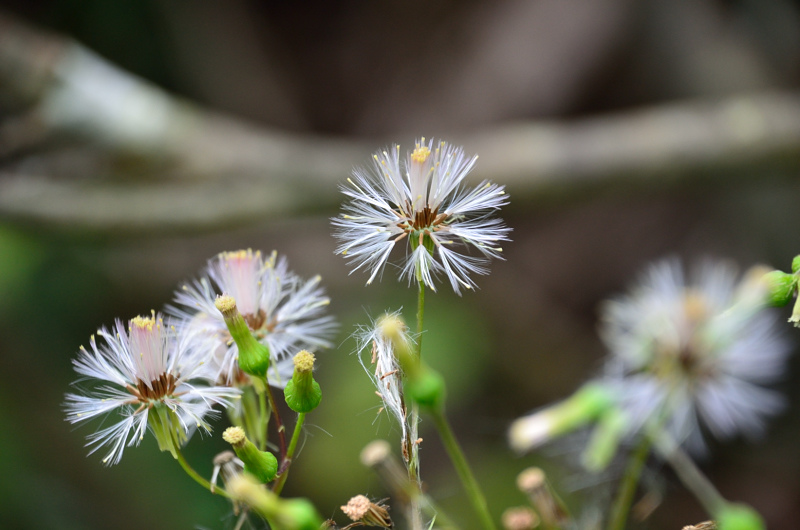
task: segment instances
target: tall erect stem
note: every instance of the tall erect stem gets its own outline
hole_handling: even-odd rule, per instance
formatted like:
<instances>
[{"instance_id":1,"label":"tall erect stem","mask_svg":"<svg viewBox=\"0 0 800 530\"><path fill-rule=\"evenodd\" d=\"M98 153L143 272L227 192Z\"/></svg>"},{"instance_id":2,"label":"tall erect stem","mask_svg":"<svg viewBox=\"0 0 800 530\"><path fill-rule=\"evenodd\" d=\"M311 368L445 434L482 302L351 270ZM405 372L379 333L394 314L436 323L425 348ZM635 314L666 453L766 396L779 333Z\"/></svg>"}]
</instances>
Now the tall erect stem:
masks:
<instances>
[{"instance_id":1,"label":"tall erect stem","mask_svg":"<svg viewBox=\"0 0 800 530\"><path fill-rule=\"evenodd\" d=\"M412 443L411 448L409 471L409 475L411 479L419 484L421 483L419 471L418 445L416 441L418 437L419 411L419 406L414 402L411 409L410 424L410 431L409 436ZM424 285L420 280L419 285L416 321L417 319L416 356L416 363L421 362L422 344L422 339L424 331L424 319L425 289Z\"/></svg>"},{"instance_id":2,"label":"tall erect stem","mask_svg":"<svg viewBox=\"0 0 800 530\"><path fill-rule=\"evenodd\" d=\"M624 473L617 496L614 502L611 513L608 526L608 530L624 530L629 510L645 463L651 447L651 443L648 436L643 436L638 445L631 454L630 459Z\"/></svg>"},{"instance_id":3,"label":"tall erect stem","mask_svg":"<svg viewBox=\"0 0 800 530\"><path fill-rule=\"evenodd\" d=\"M662 431L651 433L656 449L668 462L682 482L695 496L709 514L715 515L721 512L729 504L707 477L702 472L695 463L678 444L671 437L668 433Z\"/></svg>"},{"instance_id":4,"label":"tall erect stem","mask_svg":"<svg viewBox=\"0 0 800 530\"><path fill-rule=\"evenodd\" d=\"M475 478L442 410L434 409L431 414L442 441L467 493L468 497L480 520L482 527L486 530L495 530L495 524L489 512L486 500Z\"/></svg>"},{"instance_id":5,"label":"tall erect stem","mask_svg":"<svg viewBox=\"0 0 800 530\"><path fill-rule=\"evenodd\" d=\"M292 462L299 438L305 419L306 413L299 413L295 425L293 434L289 444L285 458L282 465L280 475L273 488L274 493L279 495L281 492L288 476L289 469Z\"/></svg>"},{"instance_id":6,"label":"tall erect stem","mask_svg":"<svg viewBox=\"0 0 800 530\"><path fill-rule=\"evenodd\" d=\"M275 417L275 423L278 433L281 459L281 463L286 457L286 451L287 451L285 435L285 429L283 425L277 405L275 401L267 378L265 376L265 390L269 404Z\"/></svg>"},{"instance_id":7,"label":"tall erect stem","mask_svg":"<svg viewBox=\"0 0 800 530\"><path fill-rule=\"evenodd\" d=\"M424 317L425 295L425 288L423 283L419 283L417 310L416 318L417 320L417 356L421 361L422 344Z\"/></svg>"},{"instance_id":8,"label":"tall erect stem","mask_svg":"<svg viewBox=\"0 0 800 530\"><path fill-rule=\"evenodd\" d=\"M413 487L421 489L421 484L418 447L417 441L418 439L419 407L416 403L412 403L409 421L409 429L408 438L410 442L408 469L408 475ZM424 283L419 279L419 284L416 319L417 323L416 362L420 362L424 319L425 290ZM412 529L422 529L421 509L419 496L414 495L409 499L409 521Z\"/></svg>"}]
</instances>

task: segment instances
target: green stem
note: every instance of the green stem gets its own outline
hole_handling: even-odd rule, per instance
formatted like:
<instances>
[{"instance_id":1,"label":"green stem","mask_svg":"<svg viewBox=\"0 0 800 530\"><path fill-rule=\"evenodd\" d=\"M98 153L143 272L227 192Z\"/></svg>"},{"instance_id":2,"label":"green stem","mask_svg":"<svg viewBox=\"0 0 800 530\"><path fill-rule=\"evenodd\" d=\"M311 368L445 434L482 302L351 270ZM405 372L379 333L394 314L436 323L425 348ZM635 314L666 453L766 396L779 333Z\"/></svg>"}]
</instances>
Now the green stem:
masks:
<instances>
[{"instance_id":1,"label":"green stem","mask_svg":"<svg viewBox=\"0 0 800 530\"><path fill-rule=\"evenodd\" d=\"M457 530L459 528L445 512L440 508L434 502L430 497L423 493L419 493L419 500L423 510L430 518L435 518L435 527L437 528Z\"/></svg>"},{"instance_id":2,"label":"green stem","mask_svg":"<svg viewBox=\"0 0 800 530\"><path fill-rule=\"evenodd\" d=\"M643 436L639 444L631 455L623 477L622 482L612 509L608 527L608 530L623 530L625 526L632 501L636 491L638 483L651 447L651 443L649 437Z\"/></svg>"},{"instance_id":3,"label":"green stem","mask_svg":"<svg viewBox=\"0 0 800 530\"><path fill-rule=\"evenodd\" d=\"M267 400L266 393L261 393L258 395L259 399L259 435L257 439L259 451L266 451L267 433L270 411L267 406Z\"/></svg>"},{"instance_id":4,"label":"green stem","mask_svg":"<svg viewBox=\"0 0 800 530\"><path fill-rule=\"evenodd\" d=\"M275 417L275 424L278 433L281 459L281 463L286 457L286 450L285 429L281 420L280 414L275 401L267 378L265 376L266 390L265 390L269 403L269 404Z\"/></svg>"},{"instance_id":5,"label":"green stem","mask_svg":"<svg viewBox=\"0 0 800 530\"><path fill-rule=\"evenodd\" d=\"M416 319L417 319L417 356L421 361L423 327L425 299L425 289L424 284L420 283L419 285L417 309Z\"/></svg>"},{"instance_id":6,"label":"green stem","mask_svg":"<svg viewBox=\"0 0 800 530\"><path fill-rule=\"evenodd\" d=\"M662 431L652 435L658 452L667 460L682 482L694 495L710 515L715 515L719 513L729 504L705 475L700 470L694 462L667 433Z\"/></svg>"},{"instance_id":7,"label":"green stem","mask_svg":"<svg viewBox=\"0 0 800 530\"><path fill-rule=\"evenodd\" d=\"M421 491L420 466L417 439L418 439L419 407L417 403L412 403L410 417L410 427L406 444L409 450L408 474L412 486ZM425 297L425 286L420 280L419 285L416 317L417 323L416 362L420 362L421 358ZM409 496L409 513L410 525L413 530L422 530L421 509L419 495Z\"/></svg>"},{"instance_id":8,"label":"green stem","mask_svg":"<svg viewBox=\"0 0 800 530\"><path fill-rule=\"evenodd\" d=\"M304 422L306 414L304 413L298 413L297 421L295 425L293 434L289 444L284 462L282 465L284 469L282 471L276 483L273 488L273 492L277 495L280 494L287 479L289 470Z\"/></svg>"},{"instance_id":9,"label":"green stem","mask_svg":"<svg viewBox=\"0 0 800 530\"><path fill-rule=\"evenodd\" d=\"M175 457L181 466L188 475L207 490L211 491L211 483L205 479L196 472L188 463L179 448L175 447ZM223 488L216 487L214 492L219 494L227 498L231 498Z\"/></svg>"},{"instance_id":10,"label":"green stem","mask_svg":"<svg viewBox=\"0 0 800 530\"><path fill-rule=\"evenodd\" d=\"M487 530L496 530L495 524L489 512L486 500L475 478L444 414L442 410L431 410L432 418L450 458L468 495L469 499L483 526Z\"/></svg>"}]
</instances>

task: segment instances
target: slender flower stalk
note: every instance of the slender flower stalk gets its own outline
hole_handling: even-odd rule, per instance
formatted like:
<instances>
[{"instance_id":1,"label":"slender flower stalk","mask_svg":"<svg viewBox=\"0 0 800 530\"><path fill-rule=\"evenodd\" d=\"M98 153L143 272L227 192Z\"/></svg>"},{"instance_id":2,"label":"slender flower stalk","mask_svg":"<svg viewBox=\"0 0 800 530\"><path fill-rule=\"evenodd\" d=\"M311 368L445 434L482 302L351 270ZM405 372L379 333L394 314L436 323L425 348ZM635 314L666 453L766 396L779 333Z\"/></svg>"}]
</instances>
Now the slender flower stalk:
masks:
<instances>
[{"instance_id":1,"label":"slender flower stalk","mask_svg":"<svg viewBox=\"0 0 800 530\"><path fill-rule=\"evenodd\" d=\"M643 470L652 445L651 440L647 437L642 437L639 444L631 455L623 475L621 484L615 500L611 510L608 527L609 530L624 530L630 508Z\"/></svg>"},{"instance_id":2,"label":"slender flower stalk","mask_svg":"<svg viewBox=\"0 0 800 530\"><path fill-rule=\"evenodd\" d=\"M206 417L217 413L210 408L214 405L230 406L232 398L238 398L239 390L222 386L207 386L207 374L201 357L195 354L182 339L176 336L175 328L164 322L160 314L153 312L150 317L137 317L129 321L127 329L118 319L112 331L102 327L98 332L100 344L95 336L90 337L90 350L81 347L77 357L73 362L76 372L82 376L80 393L66 395L67 420L73 423L84 422L92 418L118 413L117 421L89 436L90 454L105 446L110 448L103 460L105 464L118 464L125 447L139 444L148 428L155 436L162 451L168 450L179 460L179 447L186 442L197 427L210 431Z\"/></svg>"},{"instance_id":3,"label":"slender flower stalk","mask_svg":"<svg viewBox=\"0 0 800 530\"><path fill-rule=\"evenodd\" d=\"M496 527L489 511L485 497L474 476L462 451L442 410L434 409L430 412L445 448L457 472L470 501L480 521L481 526L486 530L494 530Z\"/></svg>"},{"instance_id":4,"label":"slender flower stalk","mask_svg":"<svg viewBox=\"0 0 800 530\"><path fill-rule=\"evenodd\" d=\"M197 473L186 460L179 448L177 448L175 454L177 455L176 458L182 468L188 475L205 489L207 489L213 493L229 498L229 496L225 490L220 488L217 488L210 482Z\"/></svg>"},{"instance_id":5,"label":"slender flower stalk","mask_svg":"<svg viewBox=\"0 0 800 530\"><path fill-rule=\"evenodd\" d=\"M275 483L273 490L274 493L279 495L282 491L288 476L290 468L305 421L306 413L299 413L295 424L293 433L289 443L279 476Z\"/></svg>"},{"instance_id":6,"label":"slender flower stalk","mask_svg":"<svg viewBox=\"0 0 800 530\"><path fill-rule=\"evenodd\" d=\"M456 293L476 287L471 274L488 274L488 264L492 258L501 259L500 241L508 240L509 229L494 213L509 202L503 187L484 181L474 188L468 188L464 181L476 162L477 156L467 157L462 149L442 142L435 146L433 140L426 142L423 137L401 162L400 146L374 154L374 171L356 169L342 191L349 199L339 217L332 219L339 245L335 252L347 257L356 270L363 269L369 272L368 284L381 275L395 246L404 245L407 251L406 258L401 264L401 276L437 290L434 279L443 272ZM475 255L468 254L470 248L476 251Z\"/></svg>"}]
</instances>

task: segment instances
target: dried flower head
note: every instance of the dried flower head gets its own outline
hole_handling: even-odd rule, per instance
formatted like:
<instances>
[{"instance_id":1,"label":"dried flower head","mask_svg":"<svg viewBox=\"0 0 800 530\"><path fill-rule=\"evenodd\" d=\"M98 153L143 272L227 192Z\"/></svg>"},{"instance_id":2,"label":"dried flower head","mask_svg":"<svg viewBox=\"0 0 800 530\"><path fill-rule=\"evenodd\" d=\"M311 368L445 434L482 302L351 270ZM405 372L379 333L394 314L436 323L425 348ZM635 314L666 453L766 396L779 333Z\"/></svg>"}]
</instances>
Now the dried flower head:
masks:
<instances>
[{"instance_id":1,"label":"dried flower head","mask_svg":"<svg viewBox=\"0 0 800 530\"><path fill-rule=\"evenodd\" d=\"M210 490L213 494L216 489L218 479L221 477L224 486L243 473L244 469L244 463L237 457L233 451L226 450L217 454L212 461L214 465L210 482ZM239 503L232 500L234 513L238 515L239 511Z\"/></svg>"},{"instance_id":2,"label":"dried flower head","mask_svg":"<svg viewBox=\"0 0 800 530\"><path fill-rule=\"evenodd\" d=\"M246 377L239 369L237 362L238 349L231 337L222 315L215 306L217 294L225 294L232 297L254 336L270 349L269 383L282 388L291 377L293 370L292 355L301 349L314 350L332 346L327 339L335 329L333 318L323 314L329 300L319 286L320 276L304 281L289 271L286 260L273 252L267 260L263 258L261 252L249 250L224 252L210 260L202 276L175 294L175 306L167 309L179 318L181 332L187 335L190 346L197 350L214 352L209 362L216 370L216 378L223 384L232 385Z\"/></svg>"},{"instance_id":3,"label":"dried flower head","mask_svg":"<svg viewBox=\"0 0 800 530\"><path fill-rule=\"evenodd\" d=\"M513 507L506 509L503 513L501 518L504 530L532 530L539 526L540 520L536 513L531 508L522 506L523 507Z\"/></svg>"},{"instance_id":4,"label":"dried flower head","mask_svg":"<svg viewBox=\"0 0 800 530\"><path fill-rule=\"evenodd\" d=\"M213 493L218 479L221 476L223 483L229 482L232 478L241 474L244 468L244 463L237 457L233 451L228 450L218 453L213 460L213 470L211 480L210 479L212 493Z\"/></svg>"},{"instance_id":5,"label":"dried flower head","mask_svg":"<svg viewBox=\"0 0 800 530\"><path fill-rule=\"evenodd\" d=\"M346 256L355 267L353 271L363 268L369 270L368 285L382 272L397 242L406 241L408 246L401 276L436 289L434 279L441 271L446 275L456 293L462 288L471 289L475 286L470 274L487 274L490 258L501 258L500 242L508 240L509 230L500 219L492 215L509 201L503 187L484 181L475 188L464 187L464 181L478 157L466 157L462 149L443 142L434 147L434 142L422 139L401 163L399 146L374 154L374 172L357 168L341 191L350 198L343 207L344 212L333 220L335 235L341 242L335 251ZM477 251L477 255L469 255L464 252L471 248Z\"/></svg>"},{"instance_id":6,"label":"dried flower head","mask_svg":"<svg viewBox=\"0 0 800 530\"><path fill-rule=\"evenodd\" d=\"M402 372L395 350L398 345L410 348L413 343L413 339L398 312L385 314L373 323L370 327L361 329L357 334L359 352L369 351L369 366L365 361L363 356L359 354L359 360L376 387L376 392L383 402L381 411L386 410L395 418L400 427L404 458L407 462L409 458L409 449L407 441L417 437L408 423L406 405L403 391Z\"/></svg>"},{"instance_id":7,"label":"dried flower head","mask_svg":"<svg viewBox=\"0 0 800 530\"><path fill-rule=\"evenodd\" d=\"M781 410L783 399L778 393L763 386L774 381L783 373L788 352L787 344L780 337L772 314L765 310L766 294L762 271L748 275L738 284L734 269L722 263L704 263L687 282L677 261L665 261L652 266L634 290L626 296L606 304L602 311L602 337L611 351L605 381L616 390L634 430L654 418L663 418L664 426L676 439L688 441L690 448L702 449L701 423L717 438L726 438L738 433L750 436L761 434L767 417Z\"/></svg>"},{"instance_id":8,"label":"dried flower head","mask_svg":"<svg viewBox=\"0 0 800 530\"><path fill-rule=\"evenodd\" d=\"M388 513L388 508L381 500L377 503L373 503L365 495L357 495L349 500L347 504L341 507L341 510L353 521L364 525L385 528L393 528L393 523Z\"/></svg>"},{"instance_id":9,"label":"dried flower head","mask_svg":"<svg viewBox=\"0 0 800 530\"><path fill-rule=\"evenodd\" d=\"M77 357L73 362L76 372L83 376L84 387L80 394L67 394L66 399L67 420L74 424L113 412L119 413L120 420L89 436L89 445L94 446L90 454L103 446L110 445L110 452L102 459L107 465L119 462L125 446L138 445L148 427L154 433L162 450L173 450L187 440L196 427L210 430L204 418L212 413L211 404L230 405L229 399L238 396L238 390L226 387L207 386L201 358L190 351L185 343L176 336L174 328L165 324L160 316L153 312L150 317L137 317L129 321L127 331L121 321L117 320L114 331L103 328L97 332L102 342L98 345L95 335L90 340L91 351L81 347Z\"/></svg>"}]
</instances>

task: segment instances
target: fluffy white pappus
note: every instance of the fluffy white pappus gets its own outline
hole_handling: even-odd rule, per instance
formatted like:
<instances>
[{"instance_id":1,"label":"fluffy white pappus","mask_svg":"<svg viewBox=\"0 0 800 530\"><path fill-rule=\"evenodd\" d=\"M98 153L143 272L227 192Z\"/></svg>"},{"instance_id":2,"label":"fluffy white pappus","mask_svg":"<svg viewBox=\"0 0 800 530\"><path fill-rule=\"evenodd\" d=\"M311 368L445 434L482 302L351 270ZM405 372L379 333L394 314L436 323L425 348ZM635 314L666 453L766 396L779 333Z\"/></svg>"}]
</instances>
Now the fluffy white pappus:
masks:
<instances>
[{"instance_id":1,"label":"fluffy white pappus","mask_svg":"<svg viewBox=\"0 0 800 530\"><path fill-rule=\"evenodd\" d=\"M615 391L634 433L652 421L661 421L664 429L691 450L702 452L706 448L701 431L705 430L720 440L739 434L755 439L764 431L767 418L781 412L784 400L778 392L765 386L777 381L783 373L790 348L778 329L778 319L766 306L766 291L759 272L754 272L739 280L734 268L726 263L706 261L694 269L687 280L678 260L669 260L652 265L629 294L605 304L602 308L601 335L610 352L602 381Z\"/></svg>"},{"instance_id":2,"label":"fluffy white pappus","mask_svg":"<svg viewBox=\"0 0 800 530\"><path fill-rule=\"evenodd\" d=\"M374 155L373 171L356 168L353 175L341 189L348 198L339 217L333 218L334 235L340 242L335 252L345 256L353 267L352 272L363 269L369 273L368 284L381 277L394 247L399 245L405 249L405 259L398 264L403 278L423 284L436 291L436 277L444 273L456 293L477 287L471 276L488 274L488 266L492 258L502 259L501 241L507 241L510 229L494 214L509 202L504 187L485 181L473 188L465 185L464 181L476 162L477 156L467 157L461 148L442 142L435 146L433 140L426 142L423 137L401 162L399 145Z\"/></svg>"},{"instance_id":3,"label":"fluffy white pappus","mask_svg":"<svg viewBox=\"0 0 800 530\"><path fill-rule=\"evenodd\" d=\"M229 386L248 379L238 367L238 349L231 337L222 315L215 306L217 296L223 294L232 296L254 336L270 349L269 383L282 389L291 378L293 371L292 356L301 350L315 352L332 346L329 340L337 328L334 318L324 314L330 302L321 285L319 275L305 281L289 270L287 260L273 252L265 259L259 251L248 250L224 252L211 259L199 278L175 293L174 304L166 310L177 317L179 333L186 336L190 348L205 357L212 379Z\"/></svg>"},{"instance_id":4,"label":"fluffy white pappus","mask_svg":"<svg viewBox=\"0 0 800 530\"><path fill-rule=\"evenodd\" d=\"M118 417L114 423L88 436L88 446L92 446L91 454L103 447L110 448L102 462L110 465L118 463L126 446L138 445L148 428L149 415L155 413L154 407L164 407L173 413L178 422L176 439L187 441L197 427L210 430L205 418L217 413L211 408L215 405L231 406L231 399L239 395L239 390L220 386L209 386L203 374L202 361L176 335L174 327L164 322L160 314L153 312L151 317L136 317L128 322L128 328L118 319L113 329L101 328L98 332L100 344L95 336L91 337L89 351L82 346L73 362L75 370L82 377L75 383L81 392L67 394L65 406L68 421L72 423L84 422L93 418L117 413Z\"/></svg>"},{"instance_id":5,"label":"fluffy white pappus","mask_svg":"<svg viewBox=\"0 0 800 530\"><path fill-rule=\"evenodd\" d=\"M403 374L395 353L395 341L401 340L411 348L415 341L403 323L398 312L385 314L367 327L361 327L355 334L360 363L376 387L376 391L383 403L382 411L387 411L397 422L401 430L401 440L407 440L411 434L407 418L408 412L404 398L402 380ZM391 324L392 336L387 335L384 325L387 321Z\"/></svg>"}]
</instances>

